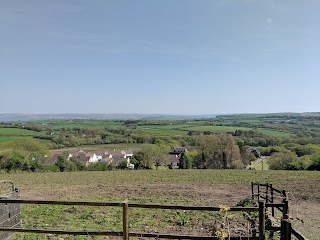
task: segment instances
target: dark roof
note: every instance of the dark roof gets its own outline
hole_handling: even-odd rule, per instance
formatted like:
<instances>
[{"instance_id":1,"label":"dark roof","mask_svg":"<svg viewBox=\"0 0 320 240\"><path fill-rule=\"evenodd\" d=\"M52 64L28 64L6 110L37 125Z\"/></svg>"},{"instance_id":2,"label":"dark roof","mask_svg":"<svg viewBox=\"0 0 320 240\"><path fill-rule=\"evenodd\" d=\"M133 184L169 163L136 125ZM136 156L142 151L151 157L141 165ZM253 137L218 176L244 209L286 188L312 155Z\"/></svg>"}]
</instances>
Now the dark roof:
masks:
<instances>
[{"instance_id":1,"label":"dark roof","mask_svg":"<svg viewBox=\"0 0 320 240\"><path fill-rule=\"evenodd\" d=\"M180 162L180 155L173 155L171 154L168 159L168 162L171 163L176 162Z\"/></svg>"},{"instance_id":2,"label":"dark roof","mask_svg":"<svg viewBox=\"0 0 320 240\"><path fill-rule=\"evenodd\" d=\"M109 151L105 150L101 150L94 152L97 154L95 155L105 156L109 154Z\"/></svg>"},{"instance_id":3,"label":"dark roof","mask_svg":"<svg viewBox=\"0 0 320 240\"><path fill-rule=\"evenodd\" d=\"M189 152L187 148L185 147L174 147L171 152L172 153L184 153Z\"/></svg>"}]
</instances>

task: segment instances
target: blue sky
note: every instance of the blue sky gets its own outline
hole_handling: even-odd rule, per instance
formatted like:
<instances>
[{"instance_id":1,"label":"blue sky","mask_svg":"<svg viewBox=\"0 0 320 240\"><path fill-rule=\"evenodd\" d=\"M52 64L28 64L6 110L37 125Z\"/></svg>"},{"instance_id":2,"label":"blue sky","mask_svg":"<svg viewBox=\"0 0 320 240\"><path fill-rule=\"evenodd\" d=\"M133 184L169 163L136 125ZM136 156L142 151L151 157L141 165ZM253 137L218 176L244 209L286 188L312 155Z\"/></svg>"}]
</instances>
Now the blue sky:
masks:
<instances>
[{"instance_id":1,"label":"blue sky","mask_svg":"<svg viewBox=\"0 0 320 240\"><path fill-rule=\"evenodd\" d=\"M98 0L67 0L44 1L2 0L0 6L0 113L155 113L180 114L294 112L320 111L320 26L320 0L283 0L160 0L156 1L144 0Z\"/></svg>"}]
</instances>

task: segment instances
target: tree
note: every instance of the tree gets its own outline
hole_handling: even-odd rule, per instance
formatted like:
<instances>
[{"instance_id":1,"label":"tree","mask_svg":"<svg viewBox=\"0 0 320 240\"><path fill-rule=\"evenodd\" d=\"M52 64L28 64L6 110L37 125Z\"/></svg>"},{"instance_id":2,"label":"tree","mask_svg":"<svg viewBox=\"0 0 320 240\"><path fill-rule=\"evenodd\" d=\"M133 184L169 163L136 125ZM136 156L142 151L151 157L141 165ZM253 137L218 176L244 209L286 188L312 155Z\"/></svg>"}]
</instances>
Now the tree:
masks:
<instances>
[{"instance_id":1,"label":"tree","mask_svg":"<svg viewBox=\"0 0 320 240\"><path fill-rule=\"evenodd\" d=\"M312 155L310 159L311 161L310 167L309 165L307 169L310 170L318 170L319 172L320 168L320 151L319 153Z\"/></svg>"},{"instance_id":2,"label":"tree","mask_svg":"<svg viewBox=\"0 0 320 240\"><path fill-rule=\"evenodd\" d=\"M298 168L296 166L299 161L299 159L295 153L290 151L286 151L288 152L276 152L272 154L270 159L269 162L269 168L275 170L293 170Z\"/></svg>"},{"instance_id":3,"label":"tree","mask_svg":"<svg viewBox=\"0 0 320 240\"><path fill-rule=\"evenodd\" d=\"M46 145L35 140L27 138L17 138L17 139L11 142L2 145L3 148L10 149L23 153L24 157L29 160L35 161L39 164L41 164L44 160L47 155L48 158L49 154L49 150Z\"/></svg>"},{"instance_id":4,"label":"tree","mask_svg":"<svg viewBox=\"0 0 320 240\"><path fill-rule=\"evenodd\" d=\"M123 161L119 162L119 163L117 167L119 169L126 169L127 167L127 161Z\"/></svg>"},{"instance_id":5,"label":"tree","mask_svg":"<svg viewBox=\"0 0 320 240\"><path fill-rule=\"evenodd\" d=\"M192 169L194 160L197 156L198 153L196 152L189 152L185 153L182 153L180 159L180 168L183 169Z\"/></svg>"},{"instance_id":6,"label":"tree","mask_svg":"<svg viewBox=\"0 0 320 240\"><path fill-rule=\"evenodd\" d=\"M38 159L34 157L30 159L30 155L32 156L36 156L30 154L33 154L25 150L22 150L9 148L1 151L0 152L0 169L3 169L8 172L14 171L18 170L33 171L33 172L42 167Z\"/></svg>"},{"instance_id":7,"label":"tree","mask_svg":"<svg viewBox=\"0 0 320 240\"><path fill-rule=\"evenodd\" d=\"M311 155L315 153L320 149L314 145L308 144L309 145L298 146L294 149L296 153L298 156L299 157L306 155Z\"/></svg>"},{"instance_id":8,"label":"tree","mask_svg":"<svg viewBox=\"0 0 320 240\"><path fill-rule=\"evenodd\" d=\"M224 169L233 168L235 167L235 163L241 161L239 148L235 141L234 137L229 135L215 135L211 136L197 136L195 140L198 152L198 157L197 155L196 163L197 167L202 168Z\"/></svg>"},{"instance_id":9,"label":"tree","mask_svg":"<svg viewBox=\"0 0 320 240\"><path fill-rule=\"evenodd\" d=\"M55 165L60 169L60 172L64 172L66 169L67 165L67 161L64 156L58 156L58 158L56 162L55 161Z\"/></svg>"},{"instance_id":10,"label":"tree","mask_svg":"<svg viewBox=\"0 0 320 240\"><path fill-rule=\"evenodd\" d=\"M84 171L86 169L86 165L80 160L77 158L71 157L69 161L71 162L69 163L75 166L77 171Z\"/></svg>"},{"instance_id":11,"label":"tree","mask_svg":"<svg viewBox=\"0 0 320 240\"><path fill-rule=\"evenodd\" d=\"M160 147L157 145L153 145L149 144L147 145L146 145L139 151L134 154L134 160L131 162L136 165L136 169L140 167L141 168L142 167L147 169L151 169L153 167L151 166L156 166L157 170L159 165L160 167L161 162L166 162L168 155L165 150L164 150Z\"/></svg>"}]
</instances>

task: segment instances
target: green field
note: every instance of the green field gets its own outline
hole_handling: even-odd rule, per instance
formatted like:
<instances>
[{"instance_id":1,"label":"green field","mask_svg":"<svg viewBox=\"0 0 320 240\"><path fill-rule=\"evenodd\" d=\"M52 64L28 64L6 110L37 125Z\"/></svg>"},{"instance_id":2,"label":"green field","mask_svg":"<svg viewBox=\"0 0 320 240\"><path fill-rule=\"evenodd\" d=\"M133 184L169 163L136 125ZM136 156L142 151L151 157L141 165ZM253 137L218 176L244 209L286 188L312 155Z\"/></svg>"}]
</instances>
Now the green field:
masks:
<instances>
[{"instance_id":1,"label":"green field","mask_svg":"<svg viewBox=\"0 0 320 240\"><path fill-rule=\"evenodd\" d=\"M165 134L182 135L187 135L188 131L179 130L175 129L171 129L158 127L152 127L148 126L150 127L140 127L137 129L144 131L142 132L154 133Z\"/></svg>"},{"instance_id":2,"label":"green field","mask_svg":"<svg viewBox=\"0 0 320 240\"><path fill-rule=\"evenodd\" d=\"M12 141L16 139L18 137L16 136L0 136L0 143L3 143Z\"/></svg>"},{"instance_id":3,"label":"green field","mask_svg":"<svg viewBox=\"0 0 320 240\"><path fill-rule=\"evenodd\" d=\"M235 132L237 130L242 130L247 131L251 129L249 128L242 127L224 126L199 126L195 127L189 127L183 128L189 131L202 131L219 132L224 133L231 132Z\"/></svg>"},{"instance_id":4,"label":"green field","mask_svg":"<svg viewBox=\"0 0 320 240\"><path fill-rule=\"evenodd\" d=\"M47 122L48 126L52 125L52 128L55 129L59 129L66 128L64 129L73 128L96 128L109 127L120 126L122 123L115 121L93 121L87 120L89 121L84 121L78 122L70 121L56 122L48 123Z\"/></svg>"},{"instance_id":5,"label":"green field","mask_svg":"<svg viewBox=\"0 0 320 240\"><path fill-rule=\"evenodd\" d=\"M30 130L17 128L0 128L0 135L10 135L27 136L36 136L43 135L41 134L43 133Z\"/></svg>"},{"instance_id":6,"label":"green field","mask_svg":"<svg viewBox=\"0 0 320 240\"><path fill-rule=\"evenodd\" d=\"M14 128L0 128L0 143L3 143L12 141L16 139L17 138L29 138L31 137L45 135L41 132L39 132L26 129Z\"/></svg>"},{"instance_id":7,"label":"green field","mask_svg":"<svg viewBox=\"0 0 320 240\"><path fill-rule=\"evenodd\" d=\"M255 170L269 170L268 158L265 158L267 159L262 162L264 163L260 163L256 165L255 166L255 161L252 161L251 164L251 168Z\"/></svg>"},{"instance_id":8,"label":"green field","mask_svg":"<svg viewBox=\"0 0 320 240\"><path fill-rule=\"evenodd\" d=\"M137 129L142 130L145 132L162 134L179 135L187 135L189 131L205 132L205 131L221 133L234 132L237 130L241 130L245 131L254 130L267 136L276 137L285 137L289 138L294 136L294 134L287 132L270 129L258 128L241 127L233 126L228 126L208 125L208 122L203 122L205 121L199 122L194 121L189 123L184 124L180 124L174 125L175 124L163 125L139 125ZM257 119L249 119L244 121L251 124L256 123L260 124L264 121ZM241 124L242 121L238 123Z\"/></svg>"},{"instance_id":9,"label":"green field","mask_svg":"<svg viewBox=\"0 0 320 240\"><path fill-rule=\"evenodd\" d=\"M294 134L286 132L279 131L266 129L260 129L257 131L268 136L277 137L287 137L287 138L295 136L294 135Z\"/></svg>"},{"instance_id":10,"label":"green field","mask_svg":"<svg viewBox=\"0 0 320 240\"><path fill-rule=\"evenodd\" d=\"M5 174L0 175L2 180L6 179L13 181L20 190L22 199L31 199L85 201L97 201L120 202L127 198L132 203L139 203L189 205L200 205L217 206L221 205L234 206L239 200L250 196L251 192L250 185L251 181L263 183L272 183L275 188L289 190L290 207L294 225L297 214L304 220L304 225L298 229L311 239L318 239L318 225L320 218L315 212L319 210L320 192L320 172L294 171L279 171L209 170L167 170L163 171L149 170L135 170L133 171L43 173L27 173ZM41 205L42 206L22 205L22 218L24 227L67 229L84 229L121 230L121 208L111 208L76 207L68 206L64 207ZM213 224L213 219L219 220L219 215L208 212L182 212L167 210L155 210L129 209L130 231L138 231L185 234L210 234L210 224ZM48 239L43 236L38 238L36 234L17 235L14 239ZM63 239L100 239L102 238L84 237L79 238L63 236ZM51 236L51 239L58 239L62 236ZM233 220L237 219L238 215L233 215ZM180 225L183 219L186 224ZM297 203L299 203L299 208L297 213Z\"/></svg>"}]
</instances>

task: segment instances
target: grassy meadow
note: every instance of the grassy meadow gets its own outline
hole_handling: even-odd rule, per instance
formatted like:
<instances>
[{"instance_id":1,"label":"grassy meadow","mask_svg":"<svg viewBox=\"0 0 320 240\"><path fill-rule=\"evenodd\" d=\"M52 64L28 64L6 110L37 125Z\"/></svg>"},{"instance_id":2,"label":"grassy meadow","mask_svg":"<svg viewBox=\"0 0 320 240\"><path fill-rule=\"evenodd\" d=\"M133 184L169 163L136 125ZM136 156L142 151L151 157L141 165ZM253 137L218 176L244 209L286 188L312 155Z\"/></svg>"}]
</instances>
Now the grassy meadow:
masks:
<instances>
[{"instance_id":1,"label":"grassy meadow","mask_svg":"<svg viewBox=\"0 0 320 240\"><path fill-rule=\"evenodd\" d=\"M165 170L161 171L135 170L133 171L82 172L48 173L50 172L1 174L1 180L12 180L20 190L22 199L29 199L83 201L96 201L121 202L127 198L132 203L141 203L183 205L234 206L240 200L251 196L250 182L271 183L278 189L286 189L289 193L291 214L298 229L311 239L318 239L317 234L320 218L315 212L319 210L320 192L320 172L294 171L272 171L216 170ZM22 205L22 218L24 227L67 229L95 229L121 231L121 208L65 206L35 205ZM215 220L221 219L220 213L164 210L130 209L129 216L130 230L135 231L183 234L210 235ZM13 239L104 239L95 237L50 236L31 234L19 234ZM239 223L241 216L233 213L230 219ZM303 219L304 224L295 219Z\"/></svg>"},{"instance_id":2,"label":"grassy meadow","mask_svg":"<svg viewBox=\"0 0 320 240\"><path fill-rule=\"evenodd\" d=\"M120 126L121 124L121 122L115 121L100 121L98 120L94 121L90 120L76 121L70 121L72 120L62 122L57 120L58 121L48 121L45 123L46 125L51 127L56 130L58 129L65 128L65 129L70 128L96 128L109 127L113 127Z\"/></svg>"},{"instance_id":3,"label":"grassy meadow","mask_svg":"<svg viewBox=\"0 0 320 240\"><path fill-rule=\"evenodd\" d=\"M22 138L20 137L26 138L30 138L38 136L42 136L46 134L45 133L34 131L26 129L16 128L1 128L0 126L0 143L13 141L14 140L17 138Z\"/></svg>"},{"instance_id":4,"label":"grassy meadow","mask_svg":"<svg viewBox=\"0 0 320 240\"><path fill-rule=\"evenodd\" d=\"M25 129L13 128L0 128L0 135L11 135L28 136L32 136L41 135L41 133L34 131Z\"/></svg>"},{"instance_id":5,"label":"grassy meadow","mask_svg":"<svg viewBox=\"0 0 320 240\"><path fill-rule=\"evenodd\" d=\"M319 124L311 118L292 118L288 116L285 118L273 118L265 116L259 116L250 115L235 117L219 117L211 119L175 120L118 120L48 120L23 122L13 122L9 124L3 123L0 127L0 142L6 142L11 141L18 137L28 137L41 138L53 142L59 142L59 133L63 132L68 135L78 138L84 134L85 138L90 131L94 131L98 138L103 135L115 143L116 141L111 137L122 137L125 131L128 135L137 134L158 135L174 137L185 137L188 135L207 133L234 133L236 130L247 131L253 130L256 134L260 134L264 137L285 138L296 138L297 134L304 135L319 133ZM80 130L86 130L86 132L75 134ZM97 140L96 138L94 143L99 144ZM68 146L73 144L62 143ZM33 130L23 129L26 127Z\"/></svg>"}]
</instances>

